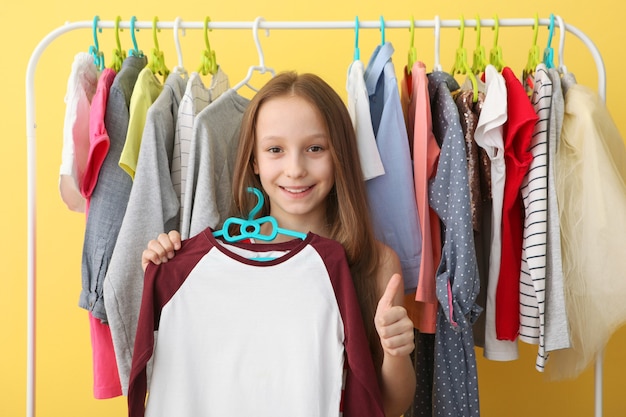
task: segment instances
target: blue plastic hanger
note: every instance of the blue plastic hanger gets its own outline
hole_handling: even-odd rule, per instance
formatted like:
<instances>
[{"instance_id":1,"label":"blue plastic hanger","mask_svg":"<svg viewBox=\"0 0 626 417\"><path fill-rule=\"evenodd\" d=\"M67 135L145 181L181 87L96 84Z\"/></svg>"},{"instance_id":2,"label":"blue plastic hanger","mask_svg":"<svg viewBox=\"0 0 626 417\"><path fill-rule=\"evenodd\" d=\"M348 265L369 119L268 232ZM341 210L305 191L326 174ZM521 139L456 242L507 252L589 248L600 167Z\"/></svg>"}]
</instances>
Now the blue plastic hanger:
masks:
<instances>
[{"instance_id":1,"label":"blue plastic hanger","mask_svg":"<svg viewBox=\"0 0 626 417\"><path fill-rule=\"evenodd\" d=\"M130 50L129 53L130 56L143 57L143 53L142 51L138 49L138 47L135 35L135 23L137 19L135 16L132 16L130 22L131 37L133 45L133 49Z\"/></svg>"},{"instance_id":2,"label":"blue plastic hanger","mask_svg":"<svg viewBox=\"0 0 626 417\"><path fill-rule=\"evenodd\" d=\"M548 41L547 45L544 51L543 58L543 62L547 68L554 68L554 52L551 46L552 39L554 31L554 21L555 19L554 14L550 14L549 32Z\"/></svg>"},{"instance_id":3,"label":"blue plastic hanger","mask_svg":"<svg viewBox=\"0 0 626 417\"><path fill-rule=\"evenodd\" d=\"M284 235L291 236L302 239L305 239L307 235L303 233L279 227L277 221L274 217L268 215L257 219L254 218L259 212L264 204L264 197L260 190L252 187L248 187L247 191L252 192L256 195L258 200L256 205L250 212L247 219L231 217L226 220L220 230L214 231L213 235L216 237L222 236L227 242L237 242L246 239L256 239L266 241L274 240L279 233ZM261 227L264 223L269 223L273 226L271 233L266 235L260 233ZM239 226L239 235L231 235L229 230L231 225L235 225Z\"/></svg>"},{"instance_id":4,"label":"blue plastic hanger","mask_svg":"<svg viewBox=\"0 0 626 417\"><path fill-rule=\"evenodd\" d=\"M359 20L357 15L355 18L355 38L354 57L354 61L356 61L360 60L360 50L358 45L359 43Z\"/></svg>"},{"instance_id":5,"label":"blue plastic hanger","mask_svg":"<svg viewBox=\"0 0 626 417\"><path fill-rule=\"evenodd\" d=\"M381 40L381 45L383 45L386 43L385 40L385 24L383 16L381 15L379 19L380 21Z\"/></svg>"},{"instance_id":6,"label":"blue plastic hanger","mask_svg":"<svg viewBox=\"0 0 626 417\"><path fill-rule=\"evenodd\" d=\"M104 54L99 50L99 46L97 34L98 30L101 34L102 29L98 27L98 23L100 19L99 16L96 15L93 20L93 25L92 29L93 33L94 45L89 47L89 52L94 59L94 63L99 71L103 70L105 66L104 59Z\"/></svg>"}]
</instances>

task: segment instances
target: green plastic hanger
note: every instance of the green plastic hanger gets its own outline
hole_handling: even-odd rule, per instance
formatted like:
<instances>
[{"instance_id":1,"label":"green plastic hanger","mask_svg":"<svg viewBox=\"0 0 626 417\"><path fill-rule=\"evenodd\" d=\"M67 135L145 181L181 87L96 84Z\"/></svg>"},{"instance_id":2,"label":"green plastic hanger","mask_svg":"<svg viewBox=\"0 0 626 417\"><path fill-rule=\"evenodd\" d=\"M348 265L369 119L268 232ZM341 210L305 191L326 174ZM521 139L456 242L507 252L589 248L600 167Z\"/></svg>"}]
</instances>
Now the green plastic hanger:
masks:
<instances>
[{"instance_id":1,"label":"green plastic hanger","mask_svg":"<svg viewBox=\"0 0 626 417\"><path fill-rule=\"evenodd\" d=\"M488 62L485 49L481 44L481 24L479 16L477 14L476 19L476 24L475 31L477 31L476 46L475 50L473 52L473 60L471 70L473 74L478 75L484 72Z\"/></svg>"},{"instance_id":2,"label":"green plastic hanger","mask_svg":"<svg viewBox=\"0 0 626 417\"><path fill-rule=\"evenodd\" d=\"M455 61L453 67L450 72L451 75L460 74L467 74L472 84L473 94L473 100L475 103L478 99L478 87L476 78L474 74L471 70L468 63L466 50L463 46L464 39L465 23L463 16L461 16L460 25L460 30L461 32L459 45L456 51L455 57Z\"/></svg>"},{"instance_id":3,"label":"green plastic hanger","mask_svg":"<svg viewBox=\"0 0 626 417\"><path fill-rule=\"evenodd\" d=\"M208 37L208 33L211 29L207 28L210 21L210 18L207 16L204 21L204 33L205 45L206 49L202 52L201 63L199 67L198 72L205 76L208 74L215 75L217 72L218 66L217 64L215 51L211 49Z\"/></svg>"},{"instance_id":4,"label":"green plastic hanger","mask_svg":"<svg viewBox=\"0 0 626 417\"><path fill-rule=\"evenodd\" d=\"M534 33L533 36L533 43L529 51L527 63L524 69L525 73L530 74L534 73L537 66L541 61L541 55L539 46L537 45L538 31L539 26L538 19L538 14L535 14L535 22L533 28Z\"/></svg>"},{"instance_id":5,"label":"green plastic hanger","mask_svg":"<svg viewBox=\"0 0 626 417\"><path fill-rule=\"evenodd\" d=\"M409 31L410 29L410 45L408 53L407 69L407 73L411 75L412 68L414 64L417 60L417 53L416 49L414 45L414 35L415 29L414 18L415 17L411 16L410 26Z\"/></svg>"},{"instance_id":6,"label":"green plastic hanger","mask_svg":"<svg viewBox=\"0 0 626 417\"><path fill-rule=\"evenodd\" d=\"M111 67L115 72L119 72L122 66L123 61L126 57L126 52L121 47L119 35L120 28L119 25L121 18L120 16L117 16L115 22L115 31L116 45L117 49L114 49Z\"/></svg>"},{"instance_id":7,"label":"green plastic hanger","mask_svg":"<svg viewBox=\"0 0 626 417\"><path fill-rule=\"evenodd\" d=\"M94 64L99 71L103 70L105 66L104 61L104 54L100 51L99 46L97 32L102 32L102 28L98 28L98 23L100 19L99 16L96 15L93 20L93 25L92 29L93 33L94 45L89 46L89 52L94 59Z\"/></svg>"},{"instance_id":8,"label":"green plastic hanger","mask_svg":"<svg viewBox=\"0 0 626 417\"><path fill-rule=\"evenodd\" d=\"M153 36L154 46L151 51L151 57L150 61L148 65L153 73L161 75L165 78L169 75L169 71L170 72L165 63L164 56L163 52L160 50L157 37L157 33L161 30L157 28L158 18L156 15L153 19Z\"/></svg>"},{"instance_id":9,"label":"green plastic hanger","mask_svg":"<svg viewBox=\"0 0 626 417\"><path fill-rule=\"evenodd\" d=\"M490 52L490 64L493 65L500 73L505 66L502 56L502 50L498 43L499 31L499 20L497 14L494 17L494 25L493 29L495 32L494 37L494 41L493 46Z\"/></svg>"}]
</instances>

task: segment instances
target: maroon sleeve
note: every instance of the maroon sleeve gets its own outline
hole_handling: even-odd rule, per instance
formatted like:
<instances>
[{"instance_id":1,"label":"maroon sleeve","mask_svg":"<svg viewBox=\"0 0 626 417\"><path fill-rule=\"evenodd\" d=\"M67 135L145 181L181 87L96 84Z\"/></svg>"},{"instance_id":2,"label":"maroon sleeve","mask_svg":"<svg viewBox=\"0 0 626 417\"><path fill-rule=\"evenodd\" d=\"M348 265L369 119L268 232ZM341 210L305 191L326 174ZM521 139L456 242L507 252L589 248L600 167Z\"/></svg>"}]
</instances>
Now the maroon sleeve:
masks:
<instances>
[{"instance_id":1,"label":"maroon sleeve","mask_svg":"<svg viewBox=\"0 0 626 417\"><path fill-rule=\"evenodd\" d=\"M347 371L343 402L343 417L360 417L364 416L375 417L384 417L382 398L371 354L359 305L344 249L338 242L316 236L311 243L322 257L330 277L344 325L345 339L345 348L347 360Z\"/></svg>"},{"instance_id":2,"label":"maroon sleeve","mask_svg":"<svg viewBox=\"0 0 626 417\"><path fill-rule=\"evenodd\" d=\"M143 417L145 413L145 402L147 390L147 377L146 370L147 364L153 353L154 347L154 331L158 330L161 311L164 306L182 285L189 274L204 255L211 249L211 245L203 233L210 233L210 231L205 231L188 240L182 242L181 248L173 259L166 263L159 265L149 264L145 272L142 299L139 315L130 375L127 401L129 417Z\"/></svg>"}]
</instances>

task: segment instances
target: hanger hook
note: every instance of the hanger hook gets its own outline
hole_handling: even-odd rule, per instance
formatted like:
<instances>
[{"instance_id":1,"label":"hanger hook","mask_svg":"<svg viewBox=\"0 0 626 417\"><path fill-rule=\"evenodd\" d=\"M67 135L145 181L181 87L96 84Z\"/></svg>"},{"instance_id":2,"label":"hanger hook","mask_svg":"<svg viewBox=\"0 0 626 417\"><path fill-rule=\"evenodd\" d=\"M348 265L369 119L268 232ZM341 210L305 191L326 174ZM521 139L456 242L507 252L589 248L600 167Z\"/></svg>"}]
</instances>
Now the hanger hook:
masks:
<instances>
[{"instance_id":1,"label":"hanger hook","mask_svg":"<svg viewBox=\"0 0 626 417\"><path fill-rule=\"evenodd\" d=\"M100 19L98 15L96 15L93 20L93 36L95 49L96 53L99 52L99 46L97 33L98 31L102 34L102 29L98 27L98 23Z\"/></svg>"},{"instance_id":2,"label":"hanger hook","mask_svg":"<svg viewBox=\"0 0 626 417\"><path fill-rule=\"evenodd\" d=\"M380 23L381 39L382 39L381 44L382 45L386 44L385 43L385 24L383 16L381 15L379 19Z\"/></svg>"},{"instance_id":3,"label":"hanger hook","mask_svg":"<svg viewBox=\"0 0 626 417\"><path fill-rule=\"evenodd\" d=\"M263 206L264 204L264 197L262 193L258 188L254 187L248 187L247 190L248 192L253 193L257 196L257 202L253 209L250 211L249 216L248 215L249 220L253 220L259 212Z\"/></svg>"},{"instance_id":4,"label":"hanger hook","mask_svg":"<svg viewBox=\"0 0 626 417\"><path fill-rule=\"evenodd\" d=\"M551 13L550 16L549 31L547 47L548 49L549 47L550 49L554 31L554 22L555 18L554 14Z\"/></svg>"},{"instance_id":5,"label":"hanger hook","mask_svg":"<svg viewBox=\"0 0 626 417\"><path fill-rule=\"evenodd\" d=\"M209 23L211 20L209 16L206 16L204 20L204 36L205 44L207 51L211 52L211 49L208 36L208 31L209 31L213 30L208 28Z\"/></svg>"},{"instance_id":6,"label":"hanger hook","mask_svg":"<svg viewBox=\"0 0 626 417\"><path fill-rule=\"evenodd\" d=\"M477 33L476 40L476 46L477 48L480 47L481 43L481 23L479 15L476 15L476 24L475 28L474 28Z\"/></svg>"},{"instance_id":7,"label":"hanger hook","mask_svg":"<svg viewBox=\"0 0 626 417\"><path fill-rule=\"evenodd\" d=\"M181 17L176 17L174 24L174 37L175 45L177 53L178 61L178 67L175 69L183 71L184 67L183 64L182 49L180 44L179 35L178 37L180 25L182 21ZM187 33L183 27L182 31L183 37Z\"/></svg>"},{"instance_id":8,"label":"hanger hook","mask_svg":"<svg viewBox=\"0 0 626 417\"><path fill-rule=\"evenodd\" d=\"M465 24L465 20L463 15L461 15L460 24L460 35L459 48L462 48L464 43Z\"/></svg>"},{"instance_id":9,"label":"hanger hook","mask_svg":"<svg viewBox=\"0 0 626 417\"><path fill-rule=\"evenodd\" d=\"M559 70L563 73L568 73L564 63L563 52L564 54L564 46L566 30L565 24L563 19L560 15L556 15L556 20L558 21L560 38L559 41L559 49L558 53L559 61Z\"/></svg>"},{"instance_id":10,"label":"hanger hook","mask_svg":"<svg viewBox=\"0 0 626 417\"><path fill-rule=\"evenodd\" d=\"M434 21L435 21L434 28L435 45L434 58L435 63L434 64L434 71L441 71L440 58L440 41L441 21L439 15L436 15Z\"/></svg>"},{"instance_id":11,"label":"hanger hook","mask_svg":"<svg viewBox=\"0 0 626 417\"><path fill-rule=\"evenodd\" d=\"M539 26L538 13L535 13L535 20L533 28L534 33L533 38L533 46L537 44L538 34Z\"/></svg>"},{"instance_id":12,"label":"hanger hook","mask_svg":"<svg viewBox=\"0 0 626 417\"><path fill-rule=\"evenodd\" d=\"M253 36L256 46L258 55L259 55L260 64L259 64L261 68L265 69L265 65L264 56L260 42L258 32L260 25L261 21L266 20L260 16L255 19L253 26ZM266 29L266 36L269 36L269 29Z\"/></svg>"},{"instance_id":13,"label":"hanger hook","mask_svg":"<svg viewBox=\"0 0 626 417\"><path fill-rule=\"evenodd\" d=\"M115 20L114 29L115 27L115 37L116 41L117 49L121 51L121 45L119 35L119 31L122 30L119 25L120 21L121 21L121 17L118 15Z\"/></svg>"},{"instance_id":14,"label":"hanger hook","mask_svg":"<svg viewBox=\"0 0 626 417\"><path fill-rule=\"evenodd\" d=\"M130 51L130 55L137 56L142 56L142 52L138 49L138 47L135 35L135 23L137 19L136 16L132 16L130 21L131 37L133 45L133 49Z\"/></svg>"},{"instance_id":15,"label":"hanger hook","mask_svg":"<svg viewBox=\"0 0 626 417\"><path fill-rule=\"evenodd\" d=\"M157 37L157 32L158 32L162 31L157 27L157 24L159 20L157 16L156 15L153 19L153 40L155 47L155 48L158 52L160 50Z\"/></svg>"},{"instance_id":16,"label":"hanger hook","mask_svg":"<svg viewBox=\"0 0 626 417\"><path fill-rule=\"evenodd\" d=\"M361 58L360 57L359 40L359 20L357 15L355 18L355 39L354 60L357 61Z\"/></svg>"},{"instance_id":17,"label":"hanger hook","mask_svg":"<svg viewBox=\"0 0 626 417\"><path fill-rule=\"evenodd\" d=\"M493 29L495 32L494 37L494 41L493 46L496 47L498 46L499 28L499 21L498 16L496 13L494 16L494 24Z\"/></svg>"},{"instance_id":18,"label":"hanger hook","mask_svg":"<svg viewBox=\"0 0 626 417\"><path fill-rule=\"evenodd\" d=\"M410 25L409 31L410 29L410 47L413 48L414 46L414 42L415 24L414 17L412 14L411 18Z\"/></svg>"}]
</instances>

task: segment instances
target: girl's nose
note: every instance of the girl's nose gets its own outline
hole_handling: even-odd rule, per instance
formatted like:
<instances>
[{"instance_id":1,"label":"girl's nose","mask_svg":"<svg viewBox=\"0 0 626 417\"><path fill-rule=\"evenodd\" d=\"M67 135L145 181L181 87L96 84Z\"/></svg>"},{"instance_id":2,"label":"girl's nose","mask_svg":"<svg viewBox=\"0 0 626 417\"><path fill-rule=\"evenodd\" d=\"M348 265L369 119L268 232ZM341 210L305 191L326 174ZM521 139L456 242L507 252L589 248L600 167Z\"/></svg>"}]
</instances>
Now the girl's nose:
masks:
<instances>
[{"instance_id":1,"label":"girl's nose","mask_svg":"<svg viewBox=\"0 0 626 417\"><path fill-rule=\"evenodd\" d=\"M303 177L306 173L306 169L304 165L304 162L301 157L297 154L292 154L288 159L285 168L285 174L290 178L298 178Z\"/></svg>"}]
</instances>

